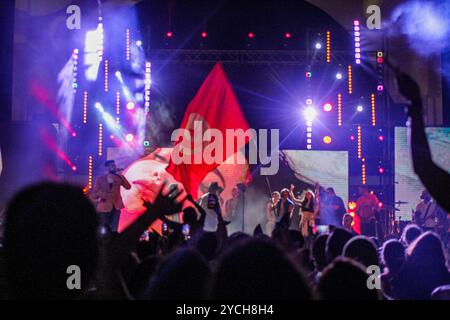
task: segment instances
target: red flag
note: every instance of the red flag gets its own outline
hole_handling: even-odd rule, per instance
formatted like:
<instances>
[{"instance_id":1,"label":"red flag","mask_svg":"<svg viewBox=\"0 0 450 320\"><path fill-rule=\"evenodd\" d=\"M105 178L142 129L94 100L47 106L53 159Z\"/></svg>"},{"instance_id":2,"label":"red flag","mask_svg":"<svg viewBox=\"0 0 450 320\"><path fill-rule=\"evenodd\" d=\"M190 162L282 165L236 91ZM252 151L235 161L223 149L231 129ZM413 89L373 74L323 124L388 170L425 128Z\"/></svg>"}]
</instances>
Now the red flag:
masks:
<instances>
[{"instance_id":1,"label":"red flag","mask_svg":"<svg viewBox=\"0 0 450 320\"><path fill-rule=\"evenodd\" d=\"M203 132L208 129L217 129L221 134L223 138L222 148L223 152L219 157L223 163L228 157L234 154L248 142L248 138L243 142L238 139L233 141L234 145L232 149L226 147L226 129L241 129L245 132L249 127L236 96L231 86L221 65L217 63L212 70L203 83L195 96L188 106L180 128L187 130L183 134L190 133L191 140L186 140L179 135L176 140L169 164L166 170L169 173L177 180L183 184L187 192L191 194L195 199L197 196L198 187L207 174L219 166L220 163L206 163L202 156L201 163L195 162L194 158L202 155L203 149L216 140L214 139L210 142L201 142L199 145L194 143L202 138L197 129L194 133L194 126L200 124ZM190 163L174 163L174 152L177 152L177 146L181 147L180 143L183 144L182 154L191 158Z\"/></svg>"}]
</instances>

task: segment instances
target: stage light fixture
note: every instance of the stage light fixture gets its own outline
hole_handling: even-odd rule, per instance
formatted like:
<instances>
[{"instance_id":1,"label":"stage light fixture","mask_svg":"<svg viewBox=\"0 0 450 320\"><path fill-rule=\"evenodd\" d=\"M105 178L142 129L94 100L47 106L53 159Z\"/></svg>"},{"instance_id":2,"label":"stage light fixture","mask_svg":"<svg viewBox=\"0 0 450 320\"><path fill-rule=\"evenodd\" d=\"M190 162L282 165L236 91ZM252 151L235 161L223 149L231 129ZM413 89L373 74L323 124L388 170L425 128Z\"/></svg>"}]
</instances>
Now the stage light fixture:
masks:
<instances>
[{"instance_id":1,"label":"stage light fixture","mask_svg":"<svg viewBox=\"0 0 450 320\"><path fill-rule=\"evenodd\" d=\"M371 110L372 122L372 126L376 126L376 109L375 98L375 94L371 94Z\"/></svg>"},{"instance_id":2,"label":"stage light fixture","mask_svg":"<svg viewBox=\"0 0 450 320\"><path fill-rule=\"evenodd\" d=\"M109 85L108 83L109 79L108 81L109 75L108 77L109 69L109 64L108 60L105 60L104 63L104 91L107 92L108 92Z\"/></svg>"},{"instance_id":3,"label":"stage light fixture","mask_svg":"<svg viewBox=\"0 0 450 320\"><path fill-rule=\"evenodd\" d=\"M363 158L362 160L361 176L362 178L362 184L365 185L367 181L366 174L366 166Z\"/></svg>"},{"instance_id":4,"label":"stage light fixture","mask_svg":"<svg viewBox=\"0 0 450 320\"><path fill-rule=\"evenodd\" d=\"M377 91L380 92L384 90L384 86L382 85L378 85L377 87Z\"/></svg>"},{"instance_id":5,"label":"stage light fixture","mask_svg":"<svg viewBox=\"0 0 450 320\"><path fill-rule=\"evenodd\" d=\"M169 31L166 33L167 38L168 37L169 38L173 37L173 32Z\"/></svg>"},{"instance_id":6,"label":"stage light fixture","mask_svg":"<svg viewBox=\"0 0 450 320\"><path fill-rule=\"evenodd\" d=\"M312 78L312 72L308 71L305 73L306 78Z\"/></svg>"},{"instance_id":7,"label":"stage light fixture","mask_svg":"<svg viewBox=\"0 0 450 320\"><path fill-rule=\"evenodd\" d=\"M351 94L352 94L353 90L352 81L352 68L349 64L348 69L348 93Z\"/></svg>"},{"instance_id":8,"label":"stage light fixture","mask_svg":"<svg viewBox=\"0 0 450 320\"><path fill-rule=\"evenodd\" d=\"M76 137L77 136L76 132L72 132L72 137Z\"/></svg>"},{"instance_id":9,"label":"stage light fixture","mask_svg":"<svg viewBox=\"0 0 450 320\"><path fill-rule=\"evenodd\" d=\"M88 158L88 181L87 186L89 190L92 189L93 183L93 158L91 154Z\"/></svg>"},{"instance_id":10,"label":"stage light fixture","mask_svg":"<svg viewBox=\"0 0 450 320\"><path fill-rule=\"evenodd\" d=\"M358 126L357 129L357 155L360 160L362 157L362 130L361 126Z\"/></svg>"},{"instance_id":11,"label":"stage light fixture","mask_svg":"<svg viewBox=\"0 0 450 320\"><path fill-rule=\"evenodd\" d=\"M320 50L322 48L322 44L320 42L316 42L315 45L315 49Z\"/></svg>"},{"instance_id":12,"label":"stage light fixture","mask_svg":"<svg viewBox=\"0 0 450 320\"><path fill-rule=\"evenodd\" d=\"M355 209L357 204L355 203L357 202L352 201L348 203L348 206L349 210L353 210Z\"/></svg>"},{"instance_id":13,"label":"stage light fixture","mask_svg":"<svg viewBox=\"0 0 450 320\"><path fill-rule=\"evenodd\" d=\"M133 110L135 107L135 103L131 101L129 102L128 102L126 106L128 110Z\"/></svg>"},{"instance_id":14,"label":"stage light fixture","mask_svg":"<svg viewBox=\"0 0 450 320\"><path fill-rule=\"evenodd\" d=\"M312 103L312 99L308 98L307 100L306 98L306 103L307 105L311 105Z\"/></svg>"},{"instance_id":15,"label":"stage light fixture","mask_svg":"<svg viewBox=\"0 0 450 320\"><path fill-rule=\"evenodd\" d=\"M103 154L103 125L101 122L98 127L98 156L102 156Z\"/></svg>"},{"instance_id":16,"label":"stage light fixture","mask_svg":"<svg viewBox=\"0 0 450 320\"><path fill-rule=\"evenodd\" d=\"M77 167L75 166L73 166L71 167L72 171L76 171L77 169Z\"/></svg>"},{"instance_id":17,"label":"stage light fixture","mask_svg":"<svg viewBox=\"0 0 450 320\"><path fill-rule=\"evenodd\" d=\"M353 24L354 34L355 62L356 64L360 64L361 63L360 44L361 39L360 36L360 24L359 20L354 20Z\"/></svg>"},{"instance_id":18,"label":"stage light fixture","mask_svg":"<svg viewBox=\"0 0 450 320\"><path fill-rule=\"evenodd\" d=\"M330 144L332 142L332 138L329 136L324 136L323 138L323 142L326 144Z\"/></svg>"},{"instance_id":19,"label":"stage light fixture","mask_svg":"<svg viewBox=\"0 0 450 320\"><path fill-rule=\"evenodd\" d=\"M131 54L130 45L131 42L130 37L130 29L126 29L126 60L129 61L130 59L130 52Z\"/></svg>"},{"instance_id":20,"label":"stage light fixture","mask_svg":"<svg viewBox=\"0 0 450 320\"><path fill-rule=\"evenodd\" d=\"M333 108L332 104L330 103L325 103L323 107L323 110L326 112L331 112Z\"/></svg>"},{"instance_id":21,"label":"stage light fixture","mask_svg":"<svg viewBox=\"0 0 450 320\"><path fill-rule=\"evenodd\" d=\"M335 75L336 79L341 80L343 77L342 73L341 74L340 72L336 73L336 77Z\"/></svg>"},{"instance_id":22,"label":"stage light fixture","mask_svg":"<svg viewBox=\"0 0 450 320\"><path fill-rule=\"evenodd\" d=\"M130 133L125 136L125 140L128 142L132 142L134 139L134 135Z\"/></svg>"},{"instance_id":23,"label":"stage light fixture","mask_svg":"<svg viewBox=\"0 0 450 320\"><path fill-rule=\"evenodd\" d=\"M207 36L207 32L203 31L201 34L202 39L203 38L206 38Z\"/></svg>"},{"instance_id":24,"label":"stage light fixture","mask_svg":"<svg viewBox=\"0 0 450 320\"><path fill-rule=\"evenodd\" d=\"M354 141L355 140L355 136L353 135L351 135L350 138L351 141Z\"/></svg>"},{"instance_id":25,"label":"stage light fixture","mask_svg":"<svg viewBox=\"0 0 450 320\"><path fill-rule=\"evenodd\" d=\"M358 105L356 109L358 112L362 112L364 109L362 105Z\"/></svg>"},{"instance_id":26,"label":"stage light fixture","mask_svg":"<svg viewBox=\"0 0 450 320\"><path fill-rule=\"evenodd\" d=\"M379 135L378 139L380 140L378 141L384 141L384 136L383 135Z\"/></svg>"},{"instance_id":27,"label":"stage light fixture","mask_svg":"<svg viewBox=\"0 0 450 320\"><path fill-rule=\"evenodd\" d=\"M305 120L308 122L312 122L315 119L316 115L316 109L315 111L314 107L307 107L304 111Z\"/></svg>"},{"instance_id":28,"label":"stage light fixture","mask_svg":"<svg viewBox=\"0 0 450 320\"><path fill-rule=\"evenodd\" d=\"M331 44L330 35L331 35L330 31L327 31L326 36L326 59L327 63L330 63L331 61Z\"/></svg>"},{"instance_id":29,"label":"stage light fixture","mask_svg":"<svg viewBox=\"0 0 450 320\"><path fill-rule=\"evenodd\" d=\"M144 111L145 115L148 115L150 106L150 90L152 81L151 80L151 64L150 62L146 62L145 67L145 88L144 86L145 91L144 100L145 100Z\"/></svg>"},{"instance_id":30,"label":"stage light fixture","mask_svg":"<svg viewBox=\"0 0 450 320\"><path fill-rule=\"evenodd\" d=\"M95 107L98 111L99 110L100 113L104 113L104 109L100 103L98 102L95 103Z\"/></svg>"},{"instance_id":31,"label":"stage light fixture","mask_svg":"<svg viewBox=\"0 0 450 320\"><path fill-rule=\"evenodd\" d=\"M292 36L292 34L288 32L285 33L285 38L288 39L290 39Z\"/></svg>"},{"instance_id":32,"label":"stage light fixture","mask_svg":"<svg viewBox=\"0 0 450 320\"><path fill-rule=\"evenodd\" d=\"M141 40L137 40L136 43L136 44L138 47L142 46L142 41Z\"/></svg>"},{"instance_id":33,"label":"stage light fixture","mask_svg":"<svg viewBox=\"0 0 450 320\"><path fill-rule=\"evenodd\" d=\"M338 98L337 101L338 101L337 105L338 109L337 108L338 114L338 126L342 126L342 95L340 94L338 94Z\"/></svg>"},{"instance_id":34,"label":"stage light fixture","mask_svg":"<svg viewBox=\"0 0 450 320\"><path fill-rule=\"evenodd\" d=\"M88 95L87 91L84 91L83 102L83 123L86 124L87 122L87 101Z\"/></svg>"},{"instance_id":35,"label":"stage light fixture","mask_svg":"<svg viewBox=\"0 0 450 320\"><path fill-rule=\"evenodd\" d=\"M147 140L146 139L143 143L144 147L149 147L150 146L150 142Z\"/></svg>"},{"instance_id":36,"label":"stage light fixture","mask_svg":"<svg viewBox=\"0 0 450 320\"><path fill-rule=\"evenodd\" d=\"M253 32L249 32L248 34L248 38L252 38L251 39L255 37L255 34Z\"/></svg>"},{"instance_id":37,"label":"stage light fixture","mask_svg":"<svg viewBox=\"0 0 450 320\"><path fill-rule=\"evenodd\" d=\"M379 170L378 170L380 174L384 174L385 170L383 167L379 167Z\"/></svg>"}]
</instances>

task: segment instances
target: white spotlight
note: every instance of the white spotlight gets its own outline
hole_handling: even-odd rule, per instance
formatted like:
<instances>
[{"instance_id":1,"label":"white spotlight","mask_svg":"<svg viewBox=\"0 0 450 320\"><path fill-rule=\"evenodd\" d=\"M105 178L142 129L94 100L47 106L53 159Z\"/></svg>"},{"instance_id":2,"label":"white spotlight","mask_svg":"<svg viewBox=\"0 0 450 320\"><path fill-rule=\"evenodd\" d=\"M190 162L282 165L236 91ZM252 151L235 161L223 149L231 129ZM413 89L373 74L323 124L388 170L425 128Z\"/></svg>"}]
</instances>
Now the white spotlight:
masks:
<instances>
[{"instance_id":1,"label":"white spotlight","mask_svg":"<svg viewBox=\"0 0 450 320\"><path fill-rule=\"evenodd\" d=\"M316 110L312 107L307 107L304 111L304 116L306 121L308 122L312 122L315 118L316 114Z\"/></svg>"},{"instance_id":2,"label":"white spotlight","mask_svg":"<svg viewBox=\"0 0 450 320\"><path fill-rule=\"evenodd\" d=\"M342 73L338 72L337 74L336 72L336 79L341 80L343 76L342 77Z\"/></svg>"},{"instance_id":3,"label":"white spotlight","mask_svg":"<svg viewBox=\"0 0 450 320\"><path fill-rule=\"evenodd\" d=\"M318 50L322 48L322 44L319 42L318 41L315 45L315 48Z\"/></svg>"},{"instance_id":4,"label":"white spotlight","mask_svg":"<svg viewBox=\"0 0 450 320\"><path fill-rule=\"evenodd\" d=\"M363 107L362 105L358 105L356 109L357 109L358 112L362 112L364 108Z\"/></svg>"},{"instance_id":5,"label":"white spotlight","mask_svg":"<svg viewBox=\"0 0 450 320\"><path fill-rule=\"evenodd\" d=\"M95 103L95 107L98 111L99 110L100 113L104 113L104 109L100 103L98 102Z\"/></svg>"}]
</instances>

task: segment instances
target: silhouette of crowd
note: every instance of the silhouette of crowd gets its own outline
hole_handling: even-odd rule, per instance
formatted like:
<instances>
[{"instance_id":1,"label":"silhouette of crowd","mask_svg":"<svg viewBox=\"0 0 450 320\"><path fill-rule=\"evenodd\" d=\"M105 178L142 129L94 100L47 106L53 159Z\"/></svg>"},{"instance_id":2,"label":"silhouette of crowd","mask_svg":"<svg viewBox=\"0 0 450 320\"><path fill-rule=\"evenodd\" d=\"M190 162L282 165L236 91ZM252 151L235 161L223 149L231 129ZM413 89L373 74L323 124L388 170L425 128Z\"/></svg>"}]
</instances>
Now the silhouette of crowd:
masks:
<instances>
[{"instance_id":1,"label":"silhouette of crowd","mask_svg":"<svg viewBox=\"0 0 450 320\"><path fill-rule=\"evenodd\" d=\"M219 226L215 232L204 231L201 224L189 239L176 227L164 235L146 231L155 220L181 211L181 203L192 199L181 198L180 191L169 189L165 184L154 203L146 203L147 211L121 233L107 232L100 228L97 219L98 214L89 200L79 188L62 184L44 183L24 189L12 199L7 208L5 230L1 255L1 293L3 298L14 299L148 299L155 300L182 299L361 299L439 299L448 298L450 279L445 249L438 235L410 224L399 239L389 239L379 248L373 239L363 236L356 236L344 228L337 227L324 234L316 234L311 245L307 246L300 231L290 230L283 223L276 226L270 238L257 228L252 236L241 232L227 235L226 223L221 217L220 205L214 208L218 216ZM68 266L77 266L80 270L80 288L70 289ZM184 214L191 220L191 211Z\"/></svg>"},{"instance_id":2,"label":"silhouette of crowd","mask_svg":"<svg viewBox=\"0 0 450 320\"><path fill-rule=\"evenodd\" d=\"M205 214L192 198L164 184L153 203L145 202L146 212L120 233L102 228L98 221L98 215L91 201L79 188L63 184L43 183L26 188L12 198L5 211L5 222L0 255L0 296L7 299L147 299L152 300L239 299L321 299L330 300L353 299L375 300L390 299L450 299L450 273L447 266L447 250L439 236L412 224L405 228L400 238L389 239L378 246L378 239L357 235L343 227L331 228L327 233L316 233L310 241L306 241L301 231L291 230L285 223L277 223L269 237L258 227L252 235L240 232L229 234L217 199L208 199L207 207L217 215L217 231L204 231ZM445 184L448 178L416 144L426 143L419 133L414 133L421 139L412 142L414 163L422 160L419 175L432 195L443 208L449 208ZM400 89L412 102L412 130L423 131L416 108L422 108L413 79L399 74ZM168 217L179 212L190 229L189 238L185 233L182 226L170 223ZM147 231L158 218L166 222L170 230L162 234ZM182 206L186 200L195 206L183 211ZM437 174L441 175L441 180L432 177ZM430 185L431 181L439 188Z\"/></svg>"}]
</instances>

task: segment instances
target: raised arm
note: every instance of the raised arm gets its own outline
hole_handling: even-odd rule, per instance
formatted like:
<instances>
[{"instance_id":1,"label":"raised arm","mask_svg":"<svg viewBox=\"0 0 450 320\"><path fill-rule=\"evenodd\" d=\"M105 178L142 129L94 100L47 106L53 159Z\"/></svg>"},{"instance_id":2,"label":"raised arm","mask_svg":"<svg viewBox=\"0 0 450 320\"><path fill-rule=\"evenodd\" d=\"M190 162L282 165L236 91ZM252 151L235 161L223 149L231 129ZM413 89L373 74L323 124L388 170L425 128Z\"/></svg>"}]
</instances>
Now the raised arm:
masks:
<instances>
[{"instance_id":1,"label":"raised arm","mask_svg":"<svg viewBox=\"0 0 450 320\"><path fill-rule=\"evenodd\" d=\"M199 212L200 213L200 217L198 221L199 226L200 224L201 229L203 229L205 222L206 216L206 212L203 207L194 200L190 194L189 193L185 199L192 203Z\"/></svg>"},{"instance_id":2,"label":"raised arm","mask_svg":"<svg viewBox=\"0 0 450 320\"><path fill-rule=\"evenodd\" d=\"M436 200L439 205L450 212L450 199L448 196L448 189L450 185L450 175L444 170L434 163L432 159L430 147L426 137L424 120L422 114L423 110L420 89L418 85L409 75L402 73L397 73L397 80L399 88L402 95L411 102L408 107L408 137L411 150L413 167L415 172L432 197Z\"/></svg>"},{"instance_id":3,"label":"raised arm","mask_svg":"<svg viewBox=\"0 0 450 320\"><path fill-rule=\"evenodd\" d=\"M120 282L118 276L118 271L123 264L129 253L136 248L140 237L156 219L160 218L166 214L172 214L180 212L183 200L178 202L177 199L180 194L179 192L169 192L163 191L168 186L164 183L161 189L153 204L149 203L145 203L147 210L120 234L111 234L101 240L99 271L99 291L101 296L106 298L113 299L123 297L123 291L120 293Z\"/></svg>"},{"instance_id":4,"label":"raised arm","mask_svg":"<svg viewBox=\"0 0 450 320\"><path fill-rule=\"evenodd\" d=\"M293 191L294 191L295 187L293 184L291 184L289 192L289 196L291 200L292 201L297 205L301 207L302 206L302 202L303 200L299 198L296 198Z\"/></svg>"},{"instance_id":5,"label":"raised arm","mask_svg":"<svg viewBox=\"0 0 450 320\"><path fill-rule=\"evenodd\" d=\"M123 175L120 173L118 173L117 176L119 176L121 179L121 185L127 190L131 189L131 185L124 175Z\"/></svg>"}]
</instances>

